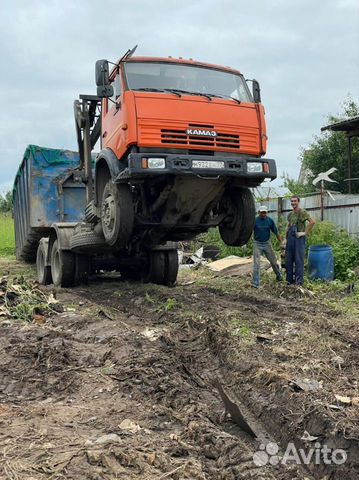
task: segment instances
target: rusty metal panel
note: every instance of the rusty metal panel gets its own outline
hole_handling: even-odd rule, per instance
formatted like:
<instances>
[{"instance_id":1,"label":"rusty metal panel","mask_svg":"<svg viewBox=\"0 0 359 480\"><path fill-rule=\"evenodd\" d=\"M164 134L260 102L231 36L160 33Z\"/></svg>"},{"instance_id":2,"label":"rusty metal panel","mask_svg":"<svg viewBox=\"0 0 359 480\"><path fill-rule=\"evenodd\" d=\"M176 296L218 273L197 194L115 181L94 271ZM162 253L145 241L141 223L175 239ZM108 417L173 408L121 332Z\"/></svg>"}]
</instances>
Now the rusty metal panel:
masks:
<instances>
[{"instance_id":1,"label":"rusty metal panel","mask_svg":"<svg viewBox=\"0 0 359 480\"><path fill-rule=\"evenodd\" d=\"M329 197L325 198L324 216L324 220L329 220L343 228L351 234L359 236L359 195L350 194L342 195L338 195L334 194L334 200Z\"/></svg>"},{"instance_id":2,"label":"rusty metal panel","mask_svg":"<svg viewBox=\"0 0 359 480\"><path fill-rule=\"evenodd\" d=\"M32 145L28 145L15 179L13 192L14 202L14 217L16 252L18 258L33 260L36 254L37 245L40 238L48 235L51 224L61 221L75 222L83 219L86 202L85 187L79 175L75 173L79 163L79 156L77 152L45 148Z\"/></svg>"}]
</instances>

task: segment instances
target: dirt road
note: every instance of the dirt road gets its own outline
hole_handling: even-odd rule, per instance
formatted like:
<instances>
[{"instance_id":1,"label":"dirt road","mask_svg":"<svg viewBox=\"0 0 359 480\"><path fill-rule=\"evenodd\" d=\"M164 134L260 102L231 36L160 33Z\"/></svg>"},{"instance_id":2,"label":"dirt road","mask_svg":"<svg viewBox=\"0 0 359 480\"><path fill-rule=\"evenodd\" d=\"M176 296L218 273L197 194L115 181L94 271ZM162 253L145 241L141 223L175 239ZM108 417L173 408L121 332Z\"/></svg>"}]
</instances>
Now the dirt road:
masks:
<instances>
[{"instance_id":1,"label":"dirt road","mask_svg":"<svg viewBox=\"0 0 359 480\"><path fill-rule=\"evenodd\" d=\"M258 293L249 291L247 280L212 278L209 273L198 273L181 275L177 286L171 289L152 285L131 284L110 276L94 279L86 286L55 291L50 287L43 290L46 295L53 293L58 301L55 311L36 316L32 324L5 319L0 328L0 478L19 479L250 479L358 478L357 450L358 424L354 399L358 397L354 349L358 346L355 315L340 313L306 292L288 291L283 286L270 284ZM332 449L343 449L347 458L343 465L311 462L306 466L281 462L288 442L307 451L317 442ZM256 438L244 432L229 416L223 418L224 403L213 382L218 377L225 391L237 405L255 431ZM346 404L336 399L335 393L351 400Z\"/></svg>"}]
</instances>

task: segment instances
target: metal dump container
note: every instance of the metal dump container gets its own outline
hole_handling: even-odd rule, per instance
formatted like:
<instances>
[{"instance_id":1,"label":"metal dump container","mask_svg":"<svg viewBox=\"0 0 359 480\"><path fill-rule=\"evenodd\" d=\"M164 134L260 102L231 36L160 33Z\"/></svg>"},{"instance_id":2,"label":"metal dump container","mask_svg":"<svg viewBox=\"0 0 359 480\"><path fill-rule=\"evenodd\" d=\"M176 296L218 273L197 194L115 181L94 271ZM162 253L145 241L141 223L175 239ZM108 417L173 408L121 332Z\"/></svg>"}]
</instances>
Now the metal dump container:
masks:
<instances>
[{"instance_id":1,"label":"metal dump container","mask_svg":"<svg viewBox=\"0 0 359 480\"><path fill-rule=\"evenodd\" d=\"M80 161L78 152L46 148L33 145L28 145L15 179L13 192L14 204L14 218L16 253L17 258L30 261L35 260L37 247L39 239L49 235L51 225L56 222L74 222L83 220L86 203L86 195L82 172L78 169Z\"/></svg>"}]
</instances>

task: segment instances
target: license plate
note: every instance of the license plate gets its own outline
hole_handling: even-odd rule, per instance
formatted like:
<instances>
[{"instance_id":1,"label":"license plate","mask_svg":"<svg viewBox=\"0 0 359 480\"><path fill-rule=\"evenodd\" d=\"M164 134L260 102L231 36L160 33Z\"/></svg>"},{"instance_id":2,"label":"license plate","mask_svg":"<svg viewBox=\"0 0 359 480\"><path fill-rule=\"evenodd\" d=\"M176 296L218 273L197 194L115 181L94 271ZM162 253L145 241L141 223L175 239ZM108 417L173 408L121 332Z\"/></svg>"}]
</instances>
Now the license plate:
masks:
<instances>
[{"instance_id":1,"label":"license plate","mask_svg":"<svg viewBox=\"0 0 359 480\"><path fill-rule=\"evenodd\" d=\"M213 169L220 169L225 167L223 166L225 166L223 161L213 161L197 160L193 160L192 163L192 167L194 168Z\"/></svg>"}]
</instances>

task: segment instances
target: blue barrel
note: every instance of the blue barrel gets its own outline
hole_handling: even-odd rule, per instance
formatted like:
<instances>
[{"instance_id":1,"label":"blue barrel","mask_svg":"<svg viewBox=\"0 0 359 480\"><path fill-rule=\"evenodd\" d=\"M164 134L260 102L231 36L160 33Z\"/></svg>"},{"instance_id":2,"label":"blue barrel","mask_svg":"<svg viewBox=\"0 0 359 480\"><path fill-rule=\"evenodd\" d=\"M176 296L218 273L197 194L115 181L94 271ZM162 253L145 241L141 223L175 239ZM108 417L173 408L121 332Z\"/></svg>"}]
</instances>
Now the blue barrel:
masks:
<instances>
[{"instance_id":1,"label":"blue barrel","mask_svg":"<svg viewBox=\"0 0 359 480\"><path fill-rule=\"evenodd\" d=\"M333 280L334 276L334 261L332 248L328 245L318 245L314 246L310 246L308 256L308 273L310 280L320 280L329 281Z\"/></svg>"}]
</instances>

